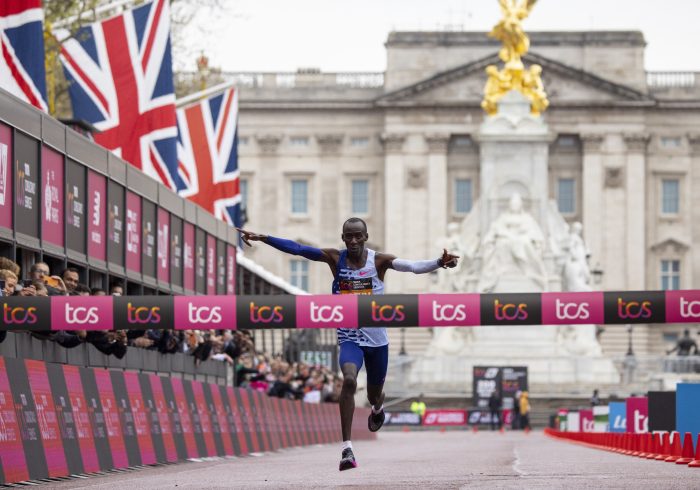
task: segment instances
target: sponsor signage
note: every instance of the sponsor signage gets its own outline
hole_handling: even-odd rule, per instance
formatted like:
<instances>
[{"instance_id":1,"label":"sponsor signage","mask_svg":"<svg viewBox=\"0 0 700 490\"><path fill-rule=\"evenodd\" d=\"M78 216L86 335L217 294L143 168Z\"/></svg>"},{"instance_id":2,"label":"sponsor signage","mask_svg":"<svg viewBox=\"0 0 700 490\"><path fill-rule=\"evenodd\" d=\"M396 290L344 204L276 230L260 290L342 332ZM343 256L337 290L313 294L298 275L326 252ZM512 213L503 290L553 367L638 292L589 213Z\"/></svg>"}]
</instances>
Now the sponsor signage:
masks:
<instances>
[{"instance_id":1,"label":"sponsor signage","mask_svg":"<svg viewBox=\"0 0 700 490\"><path fill-rule=\"evenodd\" d=\"M87 249L88 257L102 261L106 261L107 223L106 214L107 208L106 181L105 177L93 171L88 170L87 183L87 229L88 237Z\"/></svg>"},{"instance_id":2,"label":"sponsor signage","mask_svg":"<svg viewBox=\"0 0 700 490\"><path fill-rule=\"evenodd\" d=\"M148 200L142 199L142 273L147 276L155 279L156 275L156 256L157 252L156 235L156 205Z\"/></svg>"},{"instance_id":3,"label":"sponsor signage","mask_svg":"<svg viewBox=\"0 0 700 490\"><path fill-rule=\"evenodd\" d=\"M166 283L170 283L170 270L169 266L170 258L170 241L171 237L170 228L170 215L164 208L158 208L157 215L157 279L161 282Z\"/></svg>"},{"instance_id":4,"label":"sponsor signage","mask_svg":"<svg viewBox=\"0 0 700 490\"><path fill-rule=\"evenodd\" d=\"M594 432L609 432L609 406L597 406L593 407L594 428Z\"/></svg>"},{"instance_id":5,"label":"sponsor signage","mask_svg":"<svg viewBox=\"0 0 700 490\"><path fill-rule=\"evenodd\" d=\"M398 425L417 426L421 425L421 418L419 414L411 412L385 412L385 418L384 425Z\"/></svg>"},{"instance_id":6,"label":"sponsor signage","mask_svg":"<svg viewBox=\"0 0 700 490\"><path fill-rule=\"evenodd\" d=\"M19 132L15 132L14 145L14 204L15 218L14 223L16 232L38 239L39 235L39 189L38 185L39 173L39 145L37 141Z\"/></svg>"},{"instance_id":7,"label":"sponsor signage","mask_svg":"<svg viewBox=\"0 0 700 490\"><path fill-rule=\"evenodd\" d=\"M541 313L541 295L534 293L524 293L522 294L482 294L480 299L481 303L481 321L483 325L538 325L542 324Z\"/></svg>"},{"instance_id":8,"label":"sponsor signage","mask_svg":"<svg viewBox=\"0 0 700 490\"><path fill-rule=\"evenodd\" d=\"M112 314L112 303L113 297L109 296L94 297L72 296L51 296L51 330L112 330L114 325Z\"/></svg>"},{"instance_id":9,"label":"sponsor signage","mask_svg":"<svg viewBox=\"0 0 700 490\"><path fill-rule=\"evenodd\" d=\"M567 432L580 432L580 415L579 411L569 411L567 415Z\"/></svg>"},{"instance_id":10,"label":"sponsor signage","mask_svg":"<svg viewBox=\"0 0 700 490\"><path fill-rule=\"evenodd\" d=\"M66 210L66 244L68 248L83 255L87 253L86 238L87 234L86 213L86 168L82 165L69 159L66 161L66 184L65 188Z\"/></svg>"},{"instance_id":11,"label":"sponsor signage","mask_svg":"<svg viewBox=\"0 0 700 490\"><path fill-rule=\"evenodd\" d=\"M42 188L41 192L42 202L42 240L62 248L64 245L64 224L63 219L64 215L63 204L64 171L63 164L63 155L45 146L42 146Z\"/></svg>"},{"instance_id":12,"label":"sponsor signage","mask_svg":"<svg viewBox=\"0 0 700 490\"><path fill-rule=\"evenodd\" d=\"M227 272L226 263L226 243L220 240L217 240L216 245L216 294L226 294L226 276Z\"/></svg>"},{"instance_id":13,"label":"sponsor signage","mask_svg":"<svg viewBox=\"0 0 700 490\"><path fill-rule=\"evenodd\" d=\"M593 410L579 410L580 422L580 429L579 427L580 432L595 432Z\"/></svg>"},{"instance_id":14,"label":"sponsor signage","mask_svg":"<svg viewBox=\"0 0 700 490\"><path fill-rule=\"evenodd\" d=\"M488 425L492 423L492 419L490 410L477 409L475 410L470 410L469 413L468 423L471 425L477 425L479 424ZM509 409L504 409L499 411L501 419L500 420L502 424L507 426L512 425L513 417L513 411ZM494 415L493 420L494 425L498 423L498 420Z\"/></svg>"},{"instance_id":15,"label":"sponsor signage","mask_svg":"<svg viewBox=\"0 0 700 490\"><path fill-rule=\"evenodd\" d=\"M170 218L171 229L170 236L170 268L169 272L171 285L179 286L183 286L183 220L175 216L171 215Z\"/></svg>"},{"instance_id":16,"label":"sponsor signage","mask_svg":"<svg viewBox=\"0 0 700 490\"><path fill-rule=\"evenodd\" d=\"M419 324L418 319L418 295L358 295L359 313L358 323L360 327L371 327L375 326L390 327L398 327L415 326Z\"/></svg>"},{"instance_id":17,"label":"sponsor signage","mask_svg":"<svg viewBox=\"0 0 700 490\"><path fill-rule=\"evenodd\" d=\"M480 296L477 294L423 294L418 297L419 305L419 320L421 326L469 326L480 325Z\"/></svg>"},{"instance_id":18,"label":"sponsor signage","mask_svg":"<svg viewBox=\"0 0 700 490\"><path fill-rule=\"evenodd\" d=\"M10 127L0 123L0 227L12 230L12 181L13 173L12 150L12 131Z\"/></svg>"},{"instance_id":19,"label":"sponsor signage","mask_svg":"<svg viewBox=\"0 0 700 490\"><path fill-rule=\"evenodd\" d=\"M120 329L174 329L173 304L173 296L151 296L130 296L114 297L114 324Z\"/></svg>"},{"instance_id":20,"label":"sponsor signage","mask_svg":"<svg viewBox=\"0 0 700 490\"><path fill-rule=\"evenodd\" d=\"M226 248L226 294L230 295L234 295L236 291L236 247L227 243Z\"/></svg>"},{"instance_id":21,"label":"sponsor signage","mask_svg":"<svg viewBox=\"0 0 700 490\"><path fill-rule=\"evenodd\" d=\"M423 420L423 425L428 426L434 426L438 425L445 426L459 426L467 424L467 412L464 410L426 410Z\"/></svg>"},{"instance_id":22,"label":"sponsor signage","mask_svg":"<svg viewBox=\"0 0 700 490\"><path fill-rule=\"evenodd\" d=\"M194 265L195 269L195 290L197 293L206 294L207 291L206 286L207 275L206 264L206 234L201 228L195 228L195 261Z\"/></svg>"},{"instance_id":23,"label":"sponsor signage","mask_svg":"<svg viewBox=\"0 0 700 490\"><path fill-rule=\"evenodd\" d=\"M195 227L190 223L186 222L184 223L183 256L183 284L185 291L193 292L195 288Z\"/></svg>"},{"instance_id":24,"label":"sponsor signage","mask_svg":"<svg viewBox=\"0 0 700 490\"><path fill-rule=\"evenodd\" d=\"M644 433L648 432L648 399L645 397L631 397L626 399L626 432L639 433Z\"/></svg>"},{"instance_id":25,"label":"sponsor signage","mask_svg":"<svg viewBox=\"0 0 700 490\"><path fill-rule=\"evenodd\" d=\"M488 401L494 389L498 395L501 396L502 382L502 371L500 367L486 366L473 366L473 384L472 389L475 405L479 408L484 408L488 407Z\"/></svg>"},{"instance_id":26,"label":"sponsor signage","mask_svg":"<svg viewBox=\"0 0 700 490\"><path fill-rule=\"evenodd\" d=\"M676 430L676 391L650 391L648 394L648 423L650 432L665 431L671 432Z\"/></svg>"},{"instance_id":27,"label":"sponsor signage","mask_svg":"<svg viewBox=\"0 0 700 490\"><path fill-rule=\"evenodd\" d=\"M700 407L700 384L696 383L678 383L676 386L676 430L681 434L688 432L693 434L693 439L697 441L700 433L700 417L698 417L698 407ZM695 443L700 445L700 442Z\"/></svg>"},{"instance_id":28,"label":"sponsor signage","mask_svg":"<svg viewBox=\"0 0 700 490\"><path fill-rule=\"evenodd\" d=\"M627 415L626 402L622 401L623 402L609 402L609 428L610 432L627 432Z\"/></svg>"},{"instance_id":29,"label":"sponsor signage","mask_svg":"<svg viewBox=\"0 0 700 490\"><path fill-rule=\"evenodd\" d=\"M142 219L141 198L137 195L127 190L126 195L126 268L137 273L141 273L141 258L142 254L141 245L141 221Z\"/></svg>"},{"instance_id":30,"label":"sponsor signage","mask_svg":"<svg viewBox=\"0 0 700 490\"><path fill-rule=\"evenodd\" d=\"M598 292L592 293L587 292L585 293L542 293L542 324L600 324L604 322L604 302L603 293Z\"/></svg>"},{"instance_id":31,"label":"sponsor signage","mask_svg":"<svg viewBox=\"0 0 700 490\"><path fill-rule=\"evenodd\" d=\"M524 391L528 390L528 368L525 366L516 366L512 367L501 367L501 393L504 409L513 409L515 405L514 403L514 399L518 391Z\"/></svg>"},{"instance_id":32,"label":"sponsor signage","mask_svg":"<svg viewBox=\"0 0 700 490\"><path fill-rule=\"evenodd\" d=\"M557 414L559 421L559 431L565 432L567 431L568 421L568 410L566 409L562 409L558 410Z\"/></svg>"},{"instance_id":33,"label":"sponsor signage","mask_svg":"<svg viewBox=\"0 0 700 490\"><path fill-rule=\"evenodd\" d=\"M684 291L666 291L666 322L671 323L700 323L700 290L688 290Z\"/></svg>"},{"instance_id":34,"label":"sponsor signage","mask_svg":"<svg viewBox=\"0 0 700 490\"><path fill-rule=\"evenodd\" d=\"M206 235L206 294L216 294L216 275L217 271L216 246L216 238L211 235Z\"/></svg>"},{"instance_id":35,"label":"sponsor signage","mask_svg":"<svg viewBox=\"0 0 700 490\"><path fill-rule=\"evenodd\" d=\"M0 330L9 330L46 331L51 329L51 309L50 298L44 297L2 296L0 300L1 309L0 314Z\"/></svg>"},{"instance_id":36,"label":"sponsor signage","mask_svg":"<svg viewBox=\"0 0 700 490\"><path fill-rule=\"evenodd\" d=\"M316 295L314 296L297 296L296 307L296 320L297 328L358 328L358 318L357 303L358 295Z\"/></svg>"},{"instance_id":37,"label":"sponsor signage","mask_svg":"<svg viewBox=\"0 0 700 490\"><path fill-rule=\"evenodd\" d=\"M123 187L114 181L108 181L107 200L107 255L108 261L118 266L124 267L125 262L124 230L125 222L125 191Z\"/></svg>"},{"instance_id":38,"label":"sponsor signage","mask_svg":"<svg viewBox=\"0 0 700 490\"><path fill-rule=\"evenodd\" d=\"M217 296L195 296L191 297L181 296L174 296L175 325L175 329L236 329L236 303L235 298L223 295Z\"/></svg>"},{"instance_id":39,"label":"sponsor signage","mask_svg":"<svg viewBox=\"0 0 700 490\"><path fill-rule=\"evenodd\" d=\"M247 329L254 328L258 329L273 328L294 328L296 321L296 309L295 296L291 295L277 296L261 296L238 296L236 301L237 305L237 327L240 329Z\"/></svg>"},{"instance_id":40,"label":"sponsor signage","mask_svg":"<svg viewBox=\"0 0 700 490\"><path fill-rule=\"evenodd\" d=\"M604 292L605 304L604 308L605 314L605 323L610 324L653 323L663 323L665 320L665 295L663 291L642 291L638 292Z\"/></svg>"}]
</instances>

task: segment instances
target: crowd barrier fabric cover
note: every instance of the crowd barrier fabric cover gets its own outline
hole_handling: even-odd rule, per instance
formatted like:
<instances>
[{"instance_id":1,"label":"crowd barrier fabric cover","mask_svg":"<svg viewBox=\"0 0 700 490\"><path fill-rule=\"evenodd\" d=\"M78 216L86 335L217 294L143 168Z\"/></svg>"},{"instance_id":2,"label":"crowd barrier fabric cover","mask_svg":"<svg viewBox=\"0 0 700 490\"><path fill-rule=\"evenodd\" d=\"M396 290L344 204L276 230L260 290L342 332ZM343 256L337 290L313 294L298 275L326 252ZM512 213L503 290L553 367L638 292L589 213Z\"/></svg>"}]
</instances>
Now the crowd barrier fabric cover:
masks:
<instances>
[{"instance_id":1,"label":"crowd barrier fabric cover","mask_svg":"<svg viewBox=\"0 0 700 490\"><path fill-rule=\"evenodd\" d=\"M648 432L648 397L630 397L626 399L626 432L639 433L644 433Z\"/></svg>"},{"instance_id":2,"label":"crowd barrier fabric cover","mask_svg":"<svg viewBox=\"0 0 700 490\"><path fill-rule=\"evenodd\" d=\"M626 401L620 402L609 402L609 428L610 432L627 432L627 416Z\"/></svg>"},{"instance_id":3,"label":"crowd barrier fabric cover","mask_svg":"<svg viewBox=\"0 0 700 490\"><path fill-rule=\"evenodd\" d=\"M0 484L94 472L140 465L180 461L189 458L213 456L240 455L295 446L336 442L340 440L337 404L311 404L268 397L260 392L149 374L95 369L30 360L0 357ZM357 409L353 439L371 439L377 437L367 430L368 409Z\"/></svg>"},{"instance_id":4,"label":"crowd barrier fabric cover","mask_svg":"<svg viewBox=\"0 0 700 490\"><path fill-rule=\"evenodd\" d=\"M648 394L648 427L650 432L665 431L671 432L676 430L676 391L650 391Z\"/></svg>"},{"instance_id":5,"label":"crowd barrier fabric cover","mask_svg":"<svg viewBox=\"0 0 700 490\"><path fill-rule=\"evenodd\" d=\"M676 430L683 435L687 432L692 433L695 440L700 432L700 384L694 383L678 383L676 386Z\"/></svg>"},{"instance_id":6,"label":"crowd barrier fabric cover","mask_svg":"<svg viewBox=\"0 0 700 490\"><path fill-rule=\"evenodd\" d=\"M211 328L221 329L320 328L354 328L362 326L411 327L498 325L675 323L700 322L700 290L671 291L545 293L382 295L246 296L217 295L197 296L144 296L104 297L56 296L49 298L23 297L3 297L0 319L0 330L100 330L116 328L184 329Z\"/></svg>"}]
</instances>

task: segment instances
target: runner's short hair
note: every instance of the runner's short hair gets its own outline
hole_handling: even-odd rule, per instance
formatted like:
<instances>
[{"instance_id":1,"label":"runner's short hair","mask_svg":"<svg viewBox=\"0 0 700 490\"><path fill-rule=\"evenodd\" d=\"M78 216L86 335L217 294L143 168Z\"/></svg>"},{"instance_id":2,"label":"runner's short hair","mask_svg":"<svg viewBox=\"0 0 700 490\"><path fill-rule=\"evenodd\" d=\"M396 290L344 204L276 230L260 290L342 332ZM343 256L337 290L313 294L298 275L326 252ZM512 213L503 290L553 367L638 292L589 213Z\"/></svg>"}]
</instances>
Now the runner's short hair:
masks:
<instances>
[{"instance_id":1,"label":"runner's short hair","mask_svg":"<svg viewBox=\"0 0 700 490\"><path fill-rule=\"evenodd\" d=\"M347 224L352 223L361 223L363 226L366 233L368 230L366 222L362 219L357 217L351 217L345 221L342 228L344 229Z\"/></svg>"}]
</instances>

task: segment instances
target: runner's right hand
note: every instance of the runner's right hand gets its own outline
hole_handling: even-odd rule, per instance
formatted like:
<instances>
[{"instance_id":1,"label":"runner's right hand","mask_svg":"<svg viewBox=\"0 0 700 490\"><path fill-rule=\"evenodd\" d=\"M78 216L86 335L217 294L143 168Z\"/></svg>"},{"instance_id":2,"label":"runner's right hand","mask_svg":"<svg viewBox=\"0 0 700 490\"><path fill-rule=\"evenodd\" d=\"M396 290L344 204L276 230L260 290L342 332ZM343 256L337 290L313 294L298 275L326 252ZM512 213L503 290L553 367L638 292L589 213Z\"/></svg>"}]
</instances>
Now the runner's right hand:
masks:
<instances>
[{"instance_id":1,"label":"runner's right hand","mask_svg":"<svg viewBox=\"0 0 700 490\"><path fill-rule=\"evenodd\" d=\"M236 227L236 230L241 234L241 238L243 242L252 247L252 244L248 241L264 241L267 237L267 235L258 234L253 232L247 231L240 228Z\"/></svg>"}]
</instances>

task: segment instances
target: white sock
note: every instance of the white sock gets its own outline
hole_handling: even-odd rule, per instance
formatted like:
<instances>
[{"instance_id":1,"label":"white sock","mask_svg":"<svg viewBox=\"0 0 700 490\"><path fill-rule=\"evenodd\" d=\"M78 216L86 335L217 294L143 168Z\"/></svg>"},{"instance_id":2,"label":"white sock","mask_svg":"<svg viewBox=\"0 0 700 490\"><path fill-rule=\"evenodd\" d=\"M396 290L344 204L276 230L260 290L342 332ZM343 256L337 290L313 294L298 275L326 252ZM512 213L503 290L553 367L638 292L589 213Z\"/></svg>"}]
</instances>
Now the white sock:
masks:
<instances>
[{"instance_id":1,"label":"white sock","mask_svg":"<svg viewBox=\"0 0 700 490\"><path fill-rule=\"evenodd\" d=\"M381 412L383 409L384 405L382 404L379 409L375 409L373 405L372 408L372 412L373 414L377 414Z\"/></svg>"},{"instance_id":2,"label":"white sock","mask_svg":"<svg viewBox=\"0 0 700 490\"><path fill-rule=\"evenodd\" d=\"M350 440L346 440L348 441L343 441L341 450L349 449L352 449L352 444Z\"/></svg>"}]
</instances>

